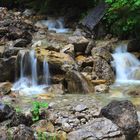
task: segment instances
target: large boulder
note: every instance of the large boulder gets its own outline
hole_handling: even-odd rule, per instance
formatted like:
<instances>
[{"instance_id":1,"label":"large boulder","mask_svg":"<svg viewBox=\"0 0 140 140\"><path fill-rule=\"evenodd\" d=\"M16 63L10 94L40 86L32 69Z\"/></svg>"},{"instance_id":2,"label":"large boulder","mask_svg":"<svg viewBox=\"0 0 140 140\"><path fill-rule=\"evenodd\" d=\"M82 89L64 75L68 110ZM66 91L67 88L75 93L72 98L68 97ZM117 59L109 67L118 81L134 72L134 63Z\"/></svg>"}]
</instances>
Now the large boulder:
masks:
<instances>
[{"instance_id":1,"label":"large boulder","mask_svg":"<svg viewBox=\"0 0 140 140\"><path fill-rule=\"evenodd\" d=\"M15 77L15 72L16 62L16 58L17 57L13 56L9 58L4 59L6 58L1 58L0 61L0 78L1 76L0 81L0 82L11 81L13 81Z\"/></svg>"},{"instance_id":2,"label":"large boulder","mask_svg":"<svg viewBox=\"0 0 140 140\"><path fill-rule=\"evenodd\" d=\"M109 119L115 123L123 132L126 136L126 138L131 139L133 139L135 135L137 135L139 131L139 125L137 113L135 106L129 101L126 100L122 101L117 101L115 100L113 101L103 108L102 107L101 113L103 116Z\"/></svg>"},{"instance_id":3,"label":"large boulder","mask_svg":"<svg viewBox=\"0 0 140 140\"><path fill-rule=\"evenodd\" d=\"M39 61L42 62L43 62L44 58L46 58L46 60L49 64L51 71L52 72L56 73L60 71L67 71L63 66L63 65L67 65L71 67L71 65L72 67L75 63L72 57L71 57L67 54L61 52L59 53L60 52L51 51L43 49L41 49L37 48L36 51L36 55Z\"/></svg>"},{"instance_id":4,"label":"large boulder","mask_svg":"<svg viewBox=\"0 0 140 140\"><path fill-rule=\"evenodd\" d=\"M90 122L90 124L83 125L80 129L73 131L68 134L68 140L86 140L84 139L90 140L94 140L109 139L113 140L113 138L117 140L124 140L124 136L123 138L122 134L117 125L116 125L109 120L105 118L96 118L96 119Z\"/></svg>"},{"instance_id":5,"label":"large boulder","mask_svg":"<svg viewBox=\"0 0 140 140\"><path fill-rule=\"evenodd\" d=\"M31 128L21 124L22 125L20 125L17 127L13 127L7 130L11 133L7 136L7 139L10 134L12 140L34 140L35 138L33 130Z\"/></svg>"},{"instance_id":6,"label":"large boulder","mask_svg":"<svg viewBox=\"0 0 140 140\"><path fill-rule=\"evenodd\" d=\"M82 36L72 36L70 37L69 38L69 42L68 40L69 43L74 45L74 51L77 52L85 52L86 49L89 42L89 40Z\"/></svg>"},{"instance_id":7,"label":"large boulder","mask_svg":"<svg viewBox=\"0 0 140 140\"><path fill-rule=\"evenodd\" d=\"M93 91L93 87L91 83L87 79L86 80L84 76L77 71L75 70L70 70L72 71L68 71L66 74L66 78L65 78L67 85L66 83L66 87L68 91L68 92L73 93L92 93Z\"/></svg>"},{"instance_id":8,"label":"large boulder","mask_svg":"<svg viewBox=\"0 0 140 140\"><path fill-rule=\"evenodd\" d=\"M99 56L104 59L109 63L113 60L111 53L106 49L108 48L102 47L94 47L91 52L93 57L95 56Z\"/></svg>"},{"instance_id":9,"label":"large boulder","mask_svg":"<svg viewBox=\"0 0 140 140\"><path fill-rule=\"evenodd\" d=\"M115 79L115 75L111 66L112 65L109 65L107 61L101 57L99 56L94 56L93 59L93 70L98 77L98 79L106 80L108 84L109 84L113 83Z\"/></svg>"}]
</instances>

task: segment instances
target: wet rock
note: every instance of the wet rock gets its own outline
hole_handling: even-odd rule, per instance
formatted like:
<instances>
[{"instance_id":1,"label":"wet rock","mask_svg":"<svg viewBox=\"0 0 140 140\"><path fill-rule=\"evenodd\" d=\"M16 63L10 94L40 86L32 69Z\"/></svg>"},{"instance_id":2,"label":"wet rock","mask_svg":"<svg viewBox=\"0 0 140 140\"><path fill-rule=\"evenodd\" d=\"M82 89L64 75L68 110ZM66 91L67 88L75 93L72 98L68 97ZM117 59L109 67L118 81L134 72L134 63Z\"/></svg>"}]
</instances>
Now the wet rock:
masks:
<instances>
[{"instance_id":1,"label":"wet rock","mask_svg":"<svg viewBox=\"0 0 140 140\"><path fill-rule=\"evenodd\" d=\"M48 92L55 94L64 94L64 87L61 83L59 84L55 84L51 86L48 90Z\"/></svg>"},{"instance_id":2,"label":"wet rock","mask_svg":"<svg viewBox=\"0 0 140 140\"><path fill-rule=\"evenodd\" d=\"M77 105L74 109L74 111L79 112L81 112L87 109L87 106L83 104L81 104Z\"/></svg>"},{"instance_id":3,"label":"wet rock","mask_svg":"<svg viewBox=\"0 0 140 140\"><path fill-rule=\"evenodd\" d=\"M133 139L136 134L137 136L139 129L139 125L137 113L135 106L129 101L125 100L123 101L117 101L115 100L113 101L103 108L102 107L101 113L103 116L111 120L112 121L121 129L128 139Z\"/></svg>"},{"instance_id":4,"label":"wet rock","mask_svg":"<svg viewBox=\"0 0 140 140\"><path fill-rule=\"evenodd\" d=\"M124 93L125 94L132 96L130 97L139 98L140 96L140 90L138 86L137 89L130 89L132 90L128 89L130 90L125 90Z\"/></svg>"},{"instance_id":5,"label":"wet rock","mask_svg":"<svg viewBox=\"0 0 140 140\"><path fill-rule=\"evenodd\" d=\"M75 58L78 65L82 67L83 68L87 66L93 66L93 58L91 56L87 57L83 56L84 55L80 55Z\"/></svg>"},{"instance_id":6,"label":"wet rock","mask_svg":"<svg viewBox=\"0 0 140 140\"><path fill-rule=\"evenodd\" d=\"M96 86L97 85L106 84L108 82L105 80L99 80L98 79L90 81L92 82L92 84Z\"/></svg>"},{"instance_id":7,"label":"wet rock","mask_svg":"<svg viewBox=\"0 0 140 140\"><path fill-rule=\"evenodd\" d=\"M114 82L115 76L114 71L113 73L112 67L108 64L106 60L101 58L102 57L96 56L94 57L93 58L93 64L94 62L93 66L93 70L96 74L100 80L106 80L108 84L109 83L110 84Z\"/></svg>"},{"instance_id":8,"label":"wet rock","mask_svg":"<svg viewBox=\"0 0 140 140\"><path fill-rule=\"evenodd\" d=\"M5 47L5 49L3 53L3 57L9 58L8 57L16 56L20 50L24 49L23 48L15 47Z\"/></svg>"},{"instance_id":9,"label":"wet rock","mask_svg":"<svg viewBox=\"0 0 140 140\"><path fill-rule=\"evenodd\" d=\"M13 108L7 105L0 103L0 122L1 122L10 118L14 115L15 111Z\"/></svg>"},{"instance_id":10,"label":"wet rock","mask_svg":"<svg viewBox=\"0 0 140 140\"><path fill-rule=\"evenodd\" d=\"M30 9L26 9L23 13L23 16L28 17L33 16L33 15L35 12L34 11Z\"/></svg>"},{"instance_id":11,"label":"wet rock","mask_svg":"<svg viewBox=\"0 0 140 140\"><path fill-rule=\"evenodd\" d=\"M32 118L29 116L25 116L24 114L20 113L15 113L11 119L10 125L11 127L21 125L19 124L23 124L27 126L30 126L33 122L32 123Z\"/></svg>"},{"instance_id":12,"label":"wet rock","mask_svg":"<svg viewBox=\"0 0 140 140\"><path fill-rule=\"evenodd\" d=\"M111 39L103 41L98 41L94 42L96 43L96 48L100 48L98 49L103 48L103 52L105 49L105 51L109 51L110 53L114 52L116 45L116 44L118 41L118 39L116 38L111 38Z\"/></svg>"},{"instance_id":13,"label":"wet rock","mask_svg":"<svg viewBox=\"0 0 140 140\"><path fill-rule=\"evenodd\" d=\"M105 60L109 63L113 60L111 53L106 49L108 48L102 47L94 47L92 50L92 55L93 57L98 56Z\"/></svg>"},{"instance_id":14,"label":"wet rock","mask_svg":"<svg viewBox=\"0 0 140 140\"><path fill-rule=\"evenodd\" d=\"M73 34L75 36L86 36L86 34L85 31L84 33L82 29L78 28L77 27Z\"/></svg>"},{"instance_id":15,"label":"wet rock","mask_svg":"<svg viewBox=\"0 0 140 140\"><path fill-rule=\"evenodd\" d=\"M108 93L109 91L109 86L104 84L100 84L100 85L95 86L95 92L100 93Z\"/></svg>"},{"instance_id":16,"label":"wet rock","mask_svg":"<svg viewBox=\"0 0 140 140\"><path fill-rule=\"evenodd\" d=\"M77 52L85 52L87 46L89 42L89 40L82 36L71 36L73 37L69 37L69 43L74 45L74 51Z\"/></svg>"},{"instance_id":17,"label":"wet rock","mask_svg":"<svg viewBox=\"0 0 140 140\"><path fill-rule=\"evenodd\" d=\"M92 121L88 124L83 125L80 129L73 131L68 134L68 140L76 140L93 139L93 140L102 139L109 138L110 139L114 137L118 137L118 136L122 135L121 132L117 126L117 125L114 124L109 120L105 118L98 118Z\"/></svg>"},{"instance_id":18,"label":"wet rock","mask_svg":"<svg viewBox=\"0 0 140 140\"><path fill-rule=\"evenodd\" d=\"M36 51L36 55L39 61L42 62L43 62L45 56L46 58L46 62L47 60L50 65L50 68L52 72L59 72L61 70L62 72L62 66L65 64L69 65L67 66L72 66L74 63L75 65L75 63L72 57L71 58L68 54L56 52L55 51L51 51L43 49L41 49L37 48ZM63 70L65 71L64 68Z\"/></svg>"},{"instance_id":19,"label":"wet rock","mask_svg":"<svg viewBox=\"0 0 140 140\"><path fill-rule=\"evenodd\" d=\"M10 134L9 134L12 140L34 140L35 139L33 130L31 128L24 125L20 125L17 127L13 127L8 130Z\"/></svg>"},{"instance_id":20,"label":"wet rock","mask_svg":"<svg viewBox=\"0 0 140 140\"><path fill-rule=\"evenodd\" d=\"M91 40L88 44L88 45L85 51L85 54L90 55L91 53L92 48L94 48L96 46L95 41Z\"/></svg>"},{"instance_id":21,"label":"wet rock","mask_svg":"<svg viewBox=\"0 0 140 140\"><path fill-rule=\"evenodd\" d=\"M69 44L65 46L61 49L60 53L61 52L68 54L72 57L74 58L75 54L74 49L74 45L70 44Z\"/></svg>"},{"instance_id":22,"label":"wet rock","mask_svg":"<svg viewBox=\"0 0 140 140\"><path fill-rule=\"evenodd\" d=\"M130 52L139 52L140 50L140 39L132 39L134 40L130 40L128 43L127 51L128 50Z\"/></svg>"},{"instance_id":23,"label":"wet rock","mask_svg":"<svg viewBox=\"0 0 140 140\"><path fill-rule=\"evenodd\" d=\"M16 61L16 57L14 56L11 57L7 59L3 58L0 59L0 78L1 76L0 80L1 82L8 81L13 81L15 77L15 71Z\"/></svg>"},{"instance_id":24,"label":"wet rock","mask_svg":"<svg viewBox=\"0 0 140 140\"><path fill-rule=\"evenodd\" d=\"M82 71L82 72L86 72L91 73L93 68L90 66L86 66Z\"/></svg>"},{"instance_id":25,"label":"wet rock","mask_svg":"<svg viewBox=\"0 0 140 140\"><path fill-rule=\"evenodd\" d=\"M72 70L70 72L69 70L66 74L66 77L67 87L66 87L70 93L92 93L94 89L93 88L91 83L81 75L78 71Z\"/></svg>"},{"instance_id":26,"label":"wet rock","mask_svg":"<svg viewBox=\"0 0 140 140\"><path fill-rule=\"evenodd\" d=\"M0 86L0 94L5 95L9 94L11 92L12 84L9 82L3 82L5 83L1 83Z\"/></svg>"},{"instance_id":27,"label":"wet rock","mask_svg":"<svg viewBox=\"0 0 140 140\"><path fill-rule=\"evenodd\" d=\"M8 33L8 28L6 27L0 27L0 38L1 38L6 35L7 31Z\"/></svg>"},{"instance_id":28,"label":"wet rock","mask_svg":"<svg viewBox=\"0 0 140 140\"><path fill-rule=\"evenodd\" d=\"M17 39L14 44L14 47L28 47L26 46L30 43L25 39Z\"/></svg>"}]
</instances>

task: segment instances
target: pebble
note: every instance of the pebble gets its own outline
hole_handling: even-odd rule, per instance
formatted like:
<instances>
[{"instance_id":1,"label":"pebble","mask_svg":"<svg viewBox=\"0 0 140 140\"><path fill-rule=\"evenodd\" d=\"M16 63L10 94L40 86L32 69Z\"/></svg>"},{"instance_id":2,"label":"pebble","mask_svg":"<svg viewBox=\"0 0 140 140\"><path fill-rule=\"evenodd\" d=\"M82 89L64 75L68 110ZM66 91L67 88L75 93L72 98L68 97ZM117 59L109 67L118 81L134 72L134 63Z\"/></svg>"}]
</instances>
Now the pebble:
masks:
<instances>
[{"instance_id":1,"label":"pebble","mask_svg":"<svg viewBox=\"0 0 140 140\"><path fill-rule=\"evenodd\" d=\"M87 109L87 106L83 104L81 104L77 105L74 109L74 111L79 112L81 112Z\"/></svg>"},{"instance_id":2,"label":"pebble","mask_svg":"<svg viewBox=\"0 0 140 140\"><path fill-rule=\"evenodd\" d=\"M70 132L72 128L68 123L63 123L62 125L63 131L68 132Z\"/></svg>"}]
</instances>

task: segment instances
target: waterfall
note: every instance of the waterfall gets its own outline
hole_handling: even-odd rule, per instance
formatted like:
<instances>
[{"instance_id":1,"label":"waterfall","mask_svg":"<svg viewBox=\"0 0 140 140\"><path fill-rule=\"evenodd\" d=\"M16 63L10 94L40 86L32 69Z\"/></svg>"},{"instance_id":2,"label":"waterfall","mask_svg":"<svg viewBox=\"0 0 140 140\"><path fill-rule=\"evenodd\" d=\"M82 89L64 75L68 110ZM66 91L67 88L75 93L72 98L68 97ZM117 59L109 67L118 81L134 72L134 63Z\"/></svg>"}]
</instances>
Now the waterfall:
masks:
<instances>
[{"instance_id":1,"label":"waterfall","mask_svg":"<svg viewBox=\"0 0 140 140\"><path fill-rule=\"evenodd\" d=\"M38 68L37 59L35 55L35 50L27 51L23 50L25 51L20 51L18 57L17 62L19 65L20 70L19 71L19 80L14 83L12 90L15 91L23 91L25 93L29 94L33 94L42 93L44 88L48 87L49 83L50 85L49 78L50 78L49 67L48 63L44 57L44 59L42 68L40 68L41 72L38 72ZM40 75L37 73L41 73L41 74L43 78L42 82L39 82L40 79L39 78Z\"/></svg>"},{"instance_id":2,"label":"waterfall","mask_svg":"<svg viewBox=\"0 0 140 140\"><path fill-rule=\"evenodd\" d=\"M114 62L113 60L112 64L116 71L116 82L127 83L140 83L140 61L132 54L128 52L127 51L127 45L120 45L115 51L112 55L114 59Z\"/></svg>"},{"instance_id":3,"label":"waterfall","mask_svg":"<svg viewBox=\"0 0 140 140\"><path fill-rule=\"evenodd\" d=\"M54 31L57 33L65 33L69 31L67 27L66 29L64 26L64 19L62 18L55 19L51 18L47 20L42 20L41 23L49 29L47 30Z\"/></svg>"},{"instance_id":4,"label":"waterfall","mask_svg":"<svg viewBox=\"0 0 140 140\"><path fill-rule=\"evenodd\" d=\"M44 82L45 84L49 85L50 83L49 79L50 75L48 61L47 63L45 56L44 58L43 64L43 68Z\"/></svg>"}]
</instances>

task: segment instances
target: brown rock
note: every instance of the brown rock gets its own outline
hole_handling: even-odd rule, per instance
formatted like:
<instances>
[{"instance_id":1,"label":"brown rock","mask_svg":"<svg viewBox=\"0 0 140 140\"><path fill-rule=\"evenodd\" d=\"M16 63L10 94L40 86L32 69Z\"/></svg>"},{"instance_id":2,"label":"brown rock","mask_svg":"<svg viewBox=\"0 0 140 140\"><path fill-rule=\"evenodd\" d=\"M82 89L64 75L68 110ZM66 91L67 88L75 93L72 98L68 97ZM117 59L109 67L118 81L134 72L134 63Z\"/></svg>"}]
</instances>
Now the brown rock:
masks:
<instances>
[{"instance_id":1,"label":"brown rock","mask_svg":"<svg viewBox=\"0 0 140 140\"><path fill-rule=\"evenodd\" d=\"M95 72L99 79L106 80L108 84L109 83L110 84L114 82L115 76L115 75L111 67L107 62L106 60L101 58L102 57L97 56L93 58L94 63L93 66L93 71Z\"/></svg>"},{"instance_id":2,"label":"brown rock","mask_svg":"<svg viewBox=\"0 0 140 140\"><path fill-rule=\"evenodd\" d=\"M78 71L72 70L70 72L69 70L66 74L66 76L67 88L70 93L91 93L93 92L93 88L91 83L81 75Z\"/></svg>"},{"instance_id":3,"label":"brown rock","mask_svg":"<svg viewBox=\"0 0 140 140\"><path fill-rule=\"evenodd\" d=\"M3 82L5 83L0 83L0 92L2 95L6 95L10 93L11 92L12 84L9 82Z\"/></svg>"},{"instance_id":4,"label":"brown rock","mask_svg":"<svg viewBox=\"0 0 140 140\"><path fill-rule=\"evenodd\" d=\"M74 48L75 52L85 52L87 46L89 42L89 40L82 36L71 36L73 37L69 37L69 43L74 45Z\"/></svg>"}]
</instances>

